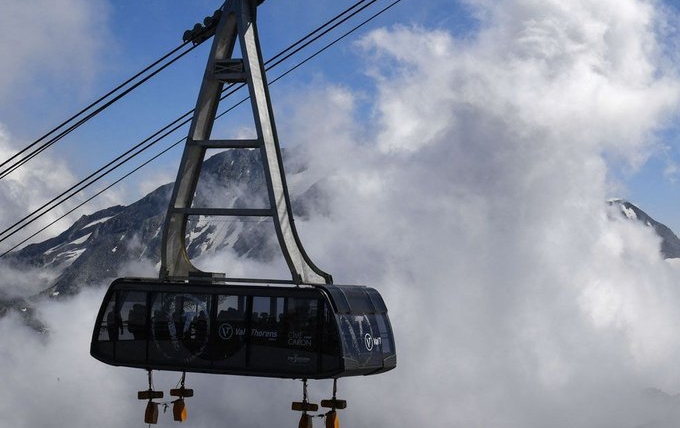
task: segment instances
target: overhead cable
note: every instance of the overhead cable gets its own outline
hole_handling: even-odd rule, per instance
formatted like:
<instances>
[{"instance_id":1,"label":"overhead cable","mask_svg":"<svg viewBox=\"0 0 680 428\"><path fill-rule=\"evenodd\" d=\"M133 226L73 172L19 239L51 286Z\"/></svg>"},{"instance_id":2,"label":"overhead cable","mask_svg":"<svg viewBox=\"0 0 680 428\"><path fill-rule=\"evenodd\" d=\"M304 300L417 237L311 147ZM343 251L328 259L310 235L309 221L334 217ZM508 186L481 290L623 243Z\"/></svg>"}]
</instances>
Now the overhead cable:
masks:
<instances>
[{"instance_id":1,"label":"overhead cable","mask_svg":"<svg viewBox=\"0 0 680 428\"><path fill-rule=\"evenodd\" d=\"M40 218L56 207L109 174L191 121L194 110L192 109L162 128L151 136L147 138L54 198L0 233L0 243L4 241ZM110 185L46 226L0 255L0 258L17 248L64 217L140 169L187 138L182 138L181 140L173 144L120 178ZM323 47L270 82L272 84L307 62L377 17L401 1L395 0L390 4ZM367 0L362 0L293 44L267 61L264 65L271 64L265 69L268 71L300 51L294 47L302 43L315 33L337 20L339 16L354 8ZM231 84L223 90L227 93L221 97L221 101L238 91L244 84L237 85ZM221 117L247 100L250 97L245 97L217 116L216 119ZM331 30L327 30L304 45L308 45ZM291 52L282 59L270 64L287 52ZM371 0L369 4L374 3L378 0ZM350 15L355 16L358 11ZM332 28L338 27L336 23Z\"/></svg>"},{"instance_id":2,"label":"overhead cable","mask_svg":"<svg viewBox=\"0 0 680 428\"><path fill-rule=\"evenodd\" d=\"M200 37L202 33L209 34L214 33L219 10L209 19L214 24L207 27L201 26L200 34L196 34L196 29L185 32L183 39L184 43L171 51L84 108L32 143L13 155L8 159L0 163L0 169L10 163L7 167L0 170L0 180L8 175L54 144L130 92L180 58L207 39L209 37ZM139 77L178 51L191 42L192 47L169 62L112 100L50 139L22 158L13 163L11 162L30 150L51 135L55 133ZM269 60L273 61L340 18L366 1L361 0L311 32ZM367 7L378 0L373 0L332 27L294 51L295 53ZM289 57L289 55L279 62Z\"/></svg>"},{"instance_id":3,"label":"overhead cable","mask_svg":"<svg viewBox=\"0 0 680 428\"><path fill-rule=\"evenodd\" d=\"M0 168L6 167L0 171L0 179L4 178L73 131L123 97L141 85L195 48L195 44L174 58L118 95L63 130L68 125L123 88L174 54L189 43L185 42L148 66L75 114L54 128L32 143L13 155L8 159L0 163ZM36 149L32 149L45 139L61 130L62 131L38 146ZM26 152L30 152L25 156L17 159Z\"/></svg>"}]
</instances>

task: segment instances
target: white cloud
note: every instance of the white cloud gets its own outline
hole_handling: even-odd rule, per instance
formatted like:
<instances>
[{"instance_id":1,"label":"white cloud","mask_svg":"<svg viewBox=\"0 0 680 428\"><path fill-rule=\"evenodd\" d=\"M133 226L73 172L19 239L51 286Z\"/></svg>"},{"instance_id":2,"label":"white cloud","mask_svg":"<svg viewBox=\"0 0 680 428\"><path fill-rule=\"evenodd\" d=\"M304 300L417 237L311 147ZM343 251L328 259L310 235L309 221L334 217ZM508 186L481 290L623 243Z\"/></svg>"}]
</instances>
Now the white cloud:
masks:
<instances>
[{"instance_id":1,"label":"white cloud","mask_svg":"<svg viewBox=\"0 0 680 428\"><path fill-rule=\"evenodd\" d=\"M104 1L62 0L53 1L39 0L24 1L18 0L3 1L3 12L0 16L0 57L4 58L3 71L0 75L0 101L5 102L9 99L16 99L32 89L33 83L48 80L54 85L68 83L84 86L102 66L97 61L103 50L102 42L107 36L105 23L107 18L108 5Z\"/></svg>"},{"instance_id":2,"label":"white cloud","mask_svg":"<svg viewBox=\"0 0 680 428\"><path fill-rule=\"evenodd\" d=\"M329 183L334 200L332 220L310 224L309 236L327 235L325 258L317 263L335 274L336 279L371 283L383 291L391 307L401 358L397 374L387 375L392 406L385 412L398 415L400 425L445 419L455 426L635 426L651 421L656 401L641 396L644 387L660 387L675 395L680 389L679 378L672 374L680 349L673 327L679 323L677 269L660 259L657 238L645 227L607 220L608 158L641 163L651 148L654 136L677 107L679 86L673 70L664 68L654 27L657 17L651 4L643 2L474 2L484 19L481 32L471 39L455 40L446 32L404 27L374 31L360 42L376 82L377 151L358 142L342 156ZM332 149L317 139L308 142L316 154ZM398 411L414 396L423 396L408 414ZM401 390L398 385L423 385ZM319 155L317 163L329 162Z\"/></svg>"},{"instance_id":3,"label":"white cloud","mask_svg":"<svg viewBox=\"0 0 680 428\"><path fill-rule=\"evenodd\" d=\"M41 108L48 102L44 94L58 88L77 86L70 94L86 93L97 72L102 69L100 60L106 41L110 41L106 23L108 16L108 5L102 1L63 0L53 1L32 0L28 1L11 0L3 3L3 9L0 15L0 55L3 59L3 70L0 76L0 106L11 115L11 108L28 99L35 97L42 99ZM40 207L61 193L76 181L66 160L57 158L47 150L39 154L25 166L19 168L3 179L0 188L0 199L2 214L0 226L4 229ZM6 160L31 143L12 135L13 123L6 117L0 119L0 159ZM67 210L62 207L52 211L26 229L32 233L63 215ZM2 244L6 250L25 238L31 233L22 233L19 239L12 238ZM79 212L59 222L53 231L67 226ZM3 167L3 171L21 158L19 157ZM113 201L109 199L101 202L107 206ZM49 235L42 234L39 239L44 239Z\"/></svg>"},{"instance_id":4,"label":"white cloud","mask_svg":"<svg viewBox=\"0 0 680 428\"><path fill-rule=\"evenodd\" d=\"M2 179L2 186L0 186L0 206L2 206L2 215L0 219L0 226L4 230L30 214L61 193L71 184L75 183L75 179L64 162L49 156L42 155L31 160L31 167L20 167ZM8 159L18 151L12 141L13 138L5 128L0 123L0 159ZM50 212L33 223L26 230L33 232L53 221L66 212L65 208L58 208ZM11 238L2 245L7 248L7 242L18 242L19 238ZM7 164L3 169L4 171L21 158L16 158L16 160ZM30 234L24 231L17 236L23 239ZM65 220L57 225L63 228L68 225Z\"/></svg>"},{"instance_id":5,"label":"white cloud","mask_svg":"<svg viewBox=\"0 0 680 428\"><path fill-rule=\"evenodd\" d=\"M0 180L0 230L4 231L12 227L8 232L12 233L17 229L11 226L17 224L21 226L25 224L24 219L32 222L19 232L8 237L0 246L3 252L27 239L26 243L43 241L69 227L78 218L84 214L90 214L98 209L118 204L127 195L119 192L105 193L81 208L75 209L77 205L94 193L78 192L63 203L47 211L45 209L53 206L53 200L63 200L63 196L71 194L70 187L82 180L74 175L66 159L56 157L47 150L31 159L28 163L15 169ZM0 122L0 158L9 162L0 170L7 171L29 152L12 159L15 154L30 143L16 139ZM31 238L34 233L38 233L35 237Z\"/></svg>"}]
</instances>

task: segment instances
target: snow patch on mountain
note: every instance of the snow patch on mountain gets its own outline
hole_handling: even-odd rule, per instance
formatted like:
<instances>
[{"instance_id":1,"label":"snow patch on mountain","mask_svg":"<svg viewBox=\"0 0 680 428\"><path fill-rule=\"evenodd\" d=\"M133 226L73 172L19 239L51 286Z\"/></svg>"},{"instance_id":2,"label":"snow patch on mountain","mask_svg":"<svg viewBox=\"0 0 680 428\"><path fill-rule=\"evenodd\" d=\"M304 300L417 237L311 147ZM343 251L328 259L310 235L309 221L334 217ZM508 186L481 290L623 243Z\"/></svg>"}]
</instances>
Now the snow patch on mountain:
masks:
<instances>
[{"instance_id":1,"label":"snow patch on mountain","mask_svg":"<svg viewBox=\"0 0 680 428\"><path fill-rule=\"evenodd\" d=\"M78 293L83 287L104 284L117 277L129 275L131 265L146 266L142 270L158 273L163 223L173 185L168 184L158 188L130 206L116 206L83 217L61 234L44 242L30 245L6 257L5 263L7 268L42 272L31 289L33 293L60 298ZM271 219L198 216L191 217L187 225L187 251L189 258L197 262L200 269L201 258L214 262L212 255L225 250L230 251L234 258L249 259L257 262L272 263L281 254ZM195 206L211 207L215 206L236 208L251 207L266 207L266 193L260 156L257 151L232 151L220 152L205 161L194 201ZM295 164L287 180L295 186L291 195L295 218L305 218L311 215L328 215L329 209L321 181L314 181L304 174L308 171L302 164ZM638 222L654 229L661 239L661 252L666 259L680 258L680 240L670 229L654 220L633 204L622 199L612 199L607 202L613 213L619 212L619 220ZM20 299L2 298L8 293L0 288L0 315L9 308L27 308L26 295Z\"/></svg>"}]
</instances>

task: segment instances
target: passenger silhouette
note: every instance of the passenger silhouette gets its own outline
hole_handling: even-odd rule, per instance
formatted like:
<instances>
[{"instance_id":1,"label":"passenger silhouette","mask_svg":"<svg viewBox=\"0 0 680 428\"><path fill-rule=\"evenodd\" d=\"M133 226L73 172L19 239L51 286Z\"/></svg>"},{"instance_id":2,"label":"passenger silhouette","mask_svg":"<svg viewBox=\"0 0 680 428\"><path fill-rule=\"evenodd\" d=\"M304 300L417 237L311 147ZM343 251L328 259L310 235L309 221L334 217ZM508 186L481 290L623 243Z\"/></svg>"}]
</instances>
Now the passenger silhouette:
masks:
<instances>
[{"instance_id":1,"label":"passenger silhouette","mask_svg":"<svg viewBox=\"0 0 680 428\"><path fill-rule=\"evenodd\" d=\"M133 334L134 339L146 339L146 312L145 305L139 304L134 304L128 315L128 331Z\"/></svg>"},{"instance_id":2,"label":"passenger silhouette","mask_svg":"<svg viewBox=\"0 0 680 428\"><path fill-rule=\"evenodd\" d=\"M113 310L111 310L107 315L107 329L109 337L109 340L113 341L117 341L119 337L119 330L121 335L123 332L123 327L121 318L119 313Z\"/></svg>"}]
</instances>

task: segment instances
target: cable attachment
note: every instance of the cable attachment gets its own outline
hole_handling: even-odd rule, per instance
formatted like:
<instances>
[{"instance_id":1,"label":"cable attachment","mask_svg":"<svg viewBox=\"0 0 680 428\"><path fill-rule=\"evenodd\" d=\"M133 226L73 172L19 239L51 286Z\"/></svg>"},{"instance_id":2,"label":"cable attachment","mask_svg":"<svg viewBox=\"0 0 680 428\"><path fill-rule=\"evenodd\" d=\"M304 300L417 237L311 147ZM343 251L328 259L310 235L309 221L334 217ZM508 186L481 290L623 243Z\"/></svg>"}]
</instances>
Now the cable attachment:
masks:
<instances>
[{"instance_id":1,"label":"cable attachment","mask_svg":"<svg viewBox=\"0 0 680 428\"><path fill-rule=\"evenodd\" d=\"M293 411L302 411L303 413L299 423L298 428L312 428L312 417L314 417L306 412L312 412L317 411L319 406L316 404L308 402L307 383L307 379L303 379L303 398L301 402L293 402L291 407Z\"/></svg>"},{"instance_id":2,"label":"cable attachment","mask_svg":"<svg viewBox=\"0 0 680 428\"><path fill-rule=\"evenodd\" d=\"M204 19L203 24L199 23L196 23L193 28L184 32L183 37L183 43L191 42L194 46L202 43L214 35L222 14L222 10L217 9L212 16L209 16Z\"/></svg>"},{"instance_id":3,"label":"cable attachment","mask_svg":"<svg viewBox=\"0 0 680 428\"><path fill-rule=\"evenodd\" d=\"M173 418L175 421L182 422L186 421L188 417L188 414L184 398L188 398L193 397L193 389L189 389L185 388L185 382L186 372L183 372L180 382L180 388L170 389L170 395L174 397L178 397L176 400L172 401L173 405Z\"/></svg>"},{"instance_id":4,"label":"cable attachment","mask_svg":"<svg viewBox=\"0 0 680 428\"><path fill-rule=\"evenodd\" d=\"M148 400L148 402L145 411L144 422L148 424L156 424L158 420L159 410L159 403L153 401L153 399L158 399L163 398L163 391L154 391L153 388L152 372L149 368L147 371L148 375L148 389L143 391L138 391L138 399L143 400Z\"/></svg>"},{"instance_id":5,"label":"cable attachment","mask_svg":"<svg viewBox=\"0 0 680 428\"><path fill-rule=\"evenodd\" d=\"M333 381L333 395L331 399L321 401L321 407L328 408L332 409L325 414L325 428L339 428L339 421L336 409L344 409L348 406L346 400L338 399L336 398L337 390L337 377Z\"/></svg>"}]
</instances>

